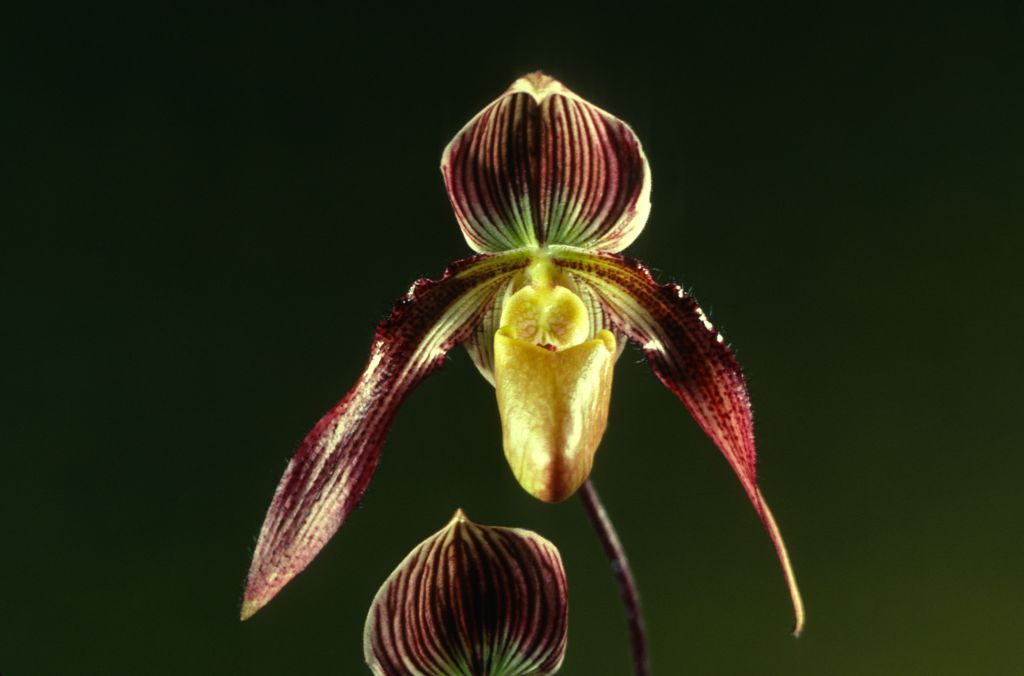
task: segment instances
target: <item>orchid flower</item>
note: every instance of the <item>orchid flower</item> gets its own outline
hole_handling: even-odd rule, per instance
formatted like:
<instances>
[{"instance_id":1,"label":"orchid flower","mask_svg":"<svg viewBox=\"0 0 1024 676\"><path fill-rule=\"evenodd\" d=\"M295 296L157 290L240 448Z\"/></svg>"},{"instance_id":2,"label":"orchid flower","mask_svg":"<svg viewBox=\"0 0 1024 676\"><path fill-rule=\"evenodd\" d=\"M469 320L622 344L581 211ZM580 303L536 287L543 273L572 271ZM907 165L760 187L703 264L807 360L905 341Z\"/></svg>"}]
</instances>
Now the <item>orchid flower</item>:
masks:
<instances>
[{"instance_id":1,"label":"orchid flower","mask_svg":"<svg viewBox=\"0 0 1024 676\"><path fill-rule=\"evenodd\" d=\"M377 329L366 368L352 390L314 426L294 454L278 486L259 535L242 608L243 620L259 610L314 558L356 505L373 475L388 428L401 402L416 385L441 366L449 350L463 342L480 372L495 387L505 455L516 478L525 490L545 502L565 500L586 480L606 426L614 364L628 339L640 347L655 374L681 401L727 459L772 540L789 588L799 633L803 620L803 607L782 537L757 483L751 408L743 375L730 349L694 300L677 283L658 284L643 264L620 254L641 233L650 211L651 173L638 138L627 124L588 102L548 76L537 72L520 79L470 121L444 150L440 168L462 234L476 255L452 263L438 280L418 280Z\"/></svg>"},{"instance_id":2,"label":"orchid flower","mask_svg":"<svg viewBox=\"0 0 1024 676\"><path fill-rule=\"evenodd\" d=\"M373 673L379 676L420 676L430 674L500 674L504 676L547 675L557 672L564 658L567 641L568 605L566 576L559 552L553 544L530 530L476 525L459 509L447 526L415 547L381 586L374 599L364 629L364 656Z\"/></svg>"}]
</instances>

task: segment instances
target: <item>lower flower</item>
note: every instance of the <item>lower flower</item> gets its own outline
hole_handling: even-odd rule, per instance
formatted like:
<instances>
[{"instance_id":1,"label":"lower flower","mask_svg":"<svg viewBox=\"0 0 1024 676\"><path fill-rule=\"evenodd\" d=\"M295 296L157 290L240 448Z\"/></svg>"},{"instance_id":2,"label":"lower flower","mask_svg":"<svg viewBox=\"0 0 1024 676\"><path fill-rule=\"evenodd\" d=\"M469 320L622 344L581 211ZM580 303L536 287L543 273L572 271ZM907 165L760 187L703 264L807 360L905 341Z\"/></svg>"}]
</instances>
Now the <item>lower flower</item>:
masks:
<instances>
[{"instance_id":1,"label":"lower flower","mask_svg":"<svg viewBox=\"0 0 1024 676\"><path fill-rule=\"evenodd\" d=\"M530 530L476 525L459 509L447 526L418 545L384 582L371 604L364 631L365 661L376 676L423 676L439 674L474 676L518 676L555 674L561 666L567 642L567 585L560 554L553 544Z\"/></svg>"}]
</instances>

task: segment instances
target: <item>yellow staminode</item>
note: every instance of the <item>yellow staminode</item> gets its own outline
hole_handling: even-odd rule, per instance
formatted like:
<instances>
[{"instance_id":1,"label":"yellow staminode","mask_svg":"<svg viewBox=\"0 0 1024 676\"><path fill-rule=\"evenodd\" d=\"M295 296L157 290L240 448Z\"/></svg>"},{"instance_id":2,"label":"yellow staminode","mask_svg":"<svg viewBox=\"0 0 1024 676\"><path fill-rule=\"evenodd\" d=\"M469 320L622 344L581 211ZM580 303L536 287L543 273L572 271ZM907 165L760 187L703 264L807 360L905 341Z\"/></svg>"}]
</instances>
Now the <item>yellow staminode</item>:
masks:
<instances>
[{"instance_id":1,"label":"yellow staminode","mask_svg":"<svg viewBox=\"0 0 1024 676\"><path fill-rule=\"evenodd\" d=\"M502 311L501 326L509 330L509 337L539 346L551 345L558 350L580 344L589 334L589 320L586 308L581 299L567 288L560 286L549 287L530 285L519 290L507 301Z\"/></svg>"}]
</instances>

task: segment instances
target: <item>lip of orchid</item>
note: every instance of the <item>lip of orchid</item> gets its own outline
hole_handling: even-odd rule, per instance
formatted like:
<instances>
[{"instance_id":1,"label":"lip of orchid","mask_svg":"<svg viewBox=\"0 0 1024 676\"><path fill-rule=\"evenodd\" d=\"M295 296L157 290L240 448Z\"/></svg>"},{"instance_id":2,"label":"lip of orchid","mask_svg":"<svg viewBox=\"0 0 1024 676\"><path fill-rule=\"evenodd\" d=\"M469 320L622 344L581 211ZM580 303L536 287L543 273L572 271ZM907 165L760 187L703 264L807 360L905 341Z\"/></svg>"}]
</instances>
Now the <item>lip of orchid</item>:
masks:
<instances>
[{"instance_id":1,"label":"lip of orchid","mask_svg":"<svg viewBox=\"0 0 1024 676\"><path fill-rule=\"evenodd\" d=\"M658 284L643 264L620 254L644 229L650 209L651 180L648 162L635 132L618 118L588 102L548 76L536 72L520 79L467 123L443 151L441 169L456 219L469 246L479 254L452 264L438 281L418 280L376 332L366 369L351 391L321 419L300 445L280 482L262 528L250 570L242 611L243 620L255 613L314 558L354 508L372 477L388 428L403 398L441 365L448 350L463 342L481 373L497 388L500 412L525 402L541 403L518 420L526 426L541 420L548 433L509 452L509 434L502 414L506 455L525 489L542 499L568 497L589 473L591 463L563 463L552 476L551 465L570 444L565 439L588 436L586 451L591 459L604 430L613 363L627 340L641 347L654 373L680 400L729 462L773 542L791 595L797 634L804 624L803 604L779 529L758 487L752 412L743 374L729 347L696 302L676 284ZM563 326L553 317L534 338L520 341L513 315L517 304L539 308L533 319L547 321L543 307L560 307L572 321ZM524 471L534 444L549 444L544 470ZM545 385L549 394L522 390L523 379ZM587 345L593 351L570 368L565 365Z\"/></svg>"}]
</instances>

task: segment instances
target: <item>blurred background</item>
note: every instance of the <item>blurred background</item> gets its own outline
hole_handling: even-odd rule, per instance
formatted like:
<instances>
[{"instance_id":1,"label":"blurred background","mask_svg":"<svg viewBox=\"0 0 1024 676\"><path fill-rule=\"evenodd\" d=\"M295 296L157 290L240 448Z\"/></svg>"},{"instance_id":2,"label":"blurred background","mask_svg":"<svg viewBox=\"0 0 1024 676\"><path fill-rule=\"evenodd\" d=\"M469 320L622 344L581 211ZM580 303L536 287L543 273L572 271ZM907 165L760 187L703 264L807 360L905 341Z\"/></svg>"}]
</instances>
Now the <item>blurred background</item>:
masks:
<instances>
[{"instance_id":1,"label":"blurred background","mask_svg":"<svg viewBox=\"0 0 1024 676\"><path fill-rule=\"evenodd\" d=\"M670 17L643 8L520 7L364 12L335 8L162 11L45 5L7 21L0 268L4 349L0 490L0 671L6 676L44 674L364 674L361 628L374 592L401 558L461 506L476 522L532 528L558 543L571 585L570 645L562 674L629 674L628 640L616 586L578 500L550 507L527 497L505 466L493 393L461 349L405 402L363 503L315 562L250 622L236 619L257 530L287 459L309 427L356 381L375 326L417 277L437 277L449 261L469 255L448 204L437 165L444 146L466 121L522 74L540 68L634 126L651 160L654 205L646 231L627 252L693 292L744 364L755 408L762 484L789 546L809 610L805 635L793 640L786 590L768 538L721 455L630 347L617 366L610 424L593 473L631 557L646 608L654 674L998 675L1024 673L1024 544L1020 490L1021 252L1024 217L1024 3L915 3L875 10L857 3L798 12L752 3L676 7Z\"/></svg>"}]
</instances>

